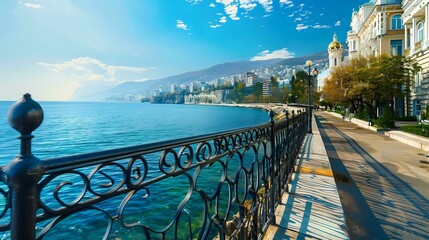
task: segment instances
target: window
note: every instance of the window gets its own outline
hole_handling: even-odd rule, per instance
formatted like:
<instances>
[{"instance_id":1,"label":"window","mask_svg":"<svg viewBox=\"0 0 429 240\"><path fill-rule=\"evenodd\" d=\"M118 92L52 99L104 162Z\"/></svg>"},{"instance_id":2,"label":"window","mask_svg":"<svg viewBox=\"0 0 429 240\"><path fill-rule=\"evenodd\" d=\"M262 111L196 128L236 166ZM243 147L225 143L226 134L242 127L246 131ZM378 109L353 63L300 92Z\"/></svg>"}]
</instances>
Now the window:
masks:
<instances>
[{"instance_id":1,"label":"window","mask_svg":"<svg viewBox=\"0 0 429 240\"><path fill-rule=\"evenodd\" d=\"M417 25L417 42L419 42L423 40L423 22L419 22Z\"/></svg>"},{"instance_id":2,"label":"window","mask_svg":"<svg viewBox=\"0 0 429 240\"><path fill-rule=\"evenodd\" d=\"M402 56L403 54L403 41L401 40L391 40L391 55L397 55Z\"/></svg>"},{"instance_id":3,"label":"window","mask_svg":"<svg viewBox=\"0 0 429 240\"><path fill-rule=\"evenodd\" d=\"M401 16L402 15L398 14L393 16L392 15L391 22L391 30L398 30L403 29L403 26Z\"/></svg>"},{"instance_id":4,"label":"window","mask_svg":"<svg viewBox=\"0 0 429 240\"><path fill-rule=\"evenodd\" d=\"M419 73L416 73L415 78L415 87L420 87L421 85L421 72L417 72Z\"/></svg>"},{"instance_id":5,"label":"window","mask_svg":"<svg viewBox=\"0 0 429 240\"><path fill-rule=\"evenodd\" d=\"M403 29L403 25L401 17L401 15L399 14L392 16L391 21L391 30L399 30Z\"/></svg>"}]
</instances>

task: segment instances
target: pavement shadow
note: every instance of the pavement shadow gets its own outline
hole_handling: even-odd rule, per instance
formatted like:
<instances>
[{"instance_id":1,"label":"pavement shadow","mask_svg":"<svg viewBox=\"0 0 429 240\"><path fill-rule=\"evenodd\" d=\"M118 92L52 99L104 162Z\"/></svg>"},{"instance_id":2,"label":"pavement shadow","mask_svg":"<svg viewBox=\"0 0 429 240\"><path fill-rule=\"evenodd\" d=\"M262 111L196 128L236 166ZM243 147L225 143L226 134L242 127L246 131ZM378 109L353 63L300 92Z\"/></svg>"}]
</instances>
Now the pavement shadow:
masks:
<instances>
[{"instance_id":1,"label":"pavement shadow","mask_svg":"<svg viewBox=\"0 0 429 240\"><path fill-rule=\"evenodd\" d=\"M331 136L333 134L344 139L344 144L348 144L348 149L357 153L356 158L343 161L336 155L338 161L346 163L346 170L351 178L349 180L355 183L364 199L371 211L389 239L429 239L429 200L422 195L379 162L351 138L331 124L326 122L320 124L320 120L326 120L322 117L318 115L317 120L325 144L332 145L327 154L336 153L331 140L326 132L329 131ZM346 221L349 229L353 227ZM341 163L332 164L335 173L334 166ZM345 209L346 219L348 213Z\"/></svg>"},{"instance_id":2,"label":"pavement shadow","mask_svg":"<svg viewBox=\"0 0 429 240\"><path fill-rule=\"evenodd\" d=\"M276 230L269 235L266 239L348 239L345 229L344 220L344 214L341 206L333 177L324 175L316 174L302 170L294 173L293 179L288 188L289 194L283 194L281 202L276 210ZM298 168L306 163L315 161L315 157L311 149L313 140L313 134L307 135L302 147L300 156L297 160L297 164ZM325 156L325 161L328 161Z\"/></svg>"}]
</instances>

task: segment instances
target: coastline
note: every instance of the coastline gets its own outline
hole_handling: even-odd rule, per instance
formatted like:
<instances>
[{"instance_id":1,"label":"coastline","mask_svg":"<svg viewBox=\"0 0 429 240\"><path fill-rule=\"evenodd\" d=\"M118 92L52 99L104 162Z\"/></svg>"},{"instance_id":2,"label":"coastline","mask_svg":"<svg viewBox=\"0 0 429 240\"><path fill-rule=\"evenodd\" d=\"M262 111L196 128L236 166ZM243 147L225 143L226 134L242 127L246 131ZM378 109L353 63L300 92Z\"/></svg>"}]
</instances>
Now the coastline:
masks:
<instances>
[{"instance_id":1,"label":"coastline","mask_svg":"<svg viewBox=\"0 0 429 240\"><path fill-rule=\"evenodd\" d=\"M261 109L266 112L269 112L270 110L274 111L275 115L275 120L285 119L285 110L289 110L289 115L291 114L290 111L294 110L292 111L302 110L306 108L294 106L288 106L288 104L278 103L232 103L214 104L201 103L195 105L210 106L216 106L235 107L248 108Z\"/></svg>"}]
</instances>

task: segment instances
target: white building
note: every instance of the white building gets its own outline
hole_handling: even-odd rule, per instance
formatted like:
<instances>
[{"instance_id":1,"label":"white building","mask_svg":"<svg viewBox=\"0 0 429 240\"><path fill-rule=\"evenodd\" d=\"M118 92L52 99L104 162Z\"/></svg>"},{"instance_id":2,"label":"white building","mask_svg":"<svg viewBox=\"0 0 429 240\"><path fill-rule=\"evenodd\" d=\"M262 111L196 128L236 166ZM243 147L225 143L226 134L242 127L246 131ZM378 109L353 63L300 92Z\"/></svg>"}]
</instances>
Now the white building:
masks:
<instances>
[{"instance_id":1,"label":"white building","mask_svg":"<svg viewBox=\"0 0 429 240\"><path fill-rule=\"evenodd\" d=\"M266 97L271 96L272 92L272 83L270 79L266 80L264 80L263 83L263 97Z\"/></svg>"},{"instance_id":2,"label":"white building","mask_svg":"<svg viewBox=\"0 0 429 240\"><path fill-rule=\"evenodd\" d=\"M403 43L404 37L402 20L401 19L403 11L401 7L401 0L371 0L368 2L361 5L357 11L353 11L350 25L351 29L347 35L347 40L349 47L349 58L351 59L360 55L367 57L374 55L375 56L379 56L382 54L394 55L393 54L403 55ZM419 1L418 0L414 0L413 2Z\"/></svg>"},{"instance_id":3,"label":"white building","mask_svg":"<svg viewBox=\"0 0 429 240\"><path fill-rule=\"evenodd\" d=\"M172 85L171 83L170 89L170 93L175 93L177 90L178 89L177 84L173 83Z\"/></svg>"},{"instance_id":4,"label":"white building","mask_svg":"<svg viewBox=\"0 0 429 240\"><path fill-rule=\"evenodd\" d=\"M257 81L258 76L255 73L251 72L247 72L246 83L246 87L252 87Z\"/></svg>"},{"instance_id":5,"label":"white building","mask_svg":"<svg viewBox=\"0 0 429 240\"><path fill-rule=\"evenodd\" d=\"M404 12L402 19L404 24L405 50L405 55L406 55L417 61L422 69L415 77L410 101L407 105L407 113L416 116L420 115L427 105L429 105L429 0L402 0L402 8Z\"/></svg>"}]
</instances>

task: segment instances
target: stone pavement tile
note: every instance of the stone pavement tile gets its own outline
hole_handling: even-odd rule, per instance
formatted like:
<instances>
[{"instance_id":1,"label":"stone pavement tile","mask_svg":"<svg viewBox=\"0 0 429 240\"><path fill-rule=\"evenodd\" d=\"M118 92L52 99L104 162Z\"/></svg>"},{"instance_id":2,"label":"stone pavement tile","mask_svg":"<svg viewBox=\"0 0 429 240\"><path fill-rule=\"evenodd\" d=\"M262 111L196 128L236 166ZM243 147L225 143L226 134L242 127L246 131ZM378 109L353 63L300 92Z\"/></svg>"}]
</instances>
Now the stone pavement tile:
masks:
<instances>
[{"instance_id":1,"label":"stone pavement tile","mask_svg":"<svg viewBox=\"0 0 429 240\"><path fill-rule=\"evenodd\" d=\"M345 223L341 205L332 204L326 196L331 194L323 194L323 196L292 194L284 195L282 204L280 204L276 210L276 224L279 229L287 229L289 230L311 238L324 239L349 239L344 229L345 227ZM278 230L275 235L279 238L272 238L274 239L282 239L278 237L285 233Z\"/></svg>"},{"instance_id":2,"label":"stone pavement tile","mask_svg":"<svg viewBox=\"0 0 429 240\"><path fill-rule=\"evenodd\" d=\"M281 203L276 210L276 224L278 228L273 239L283 239L279 237L286 234L285 229L301 234L309 238L328 239L349 239L345 230L345 221L342 206L337 191L334 178L331 176L326 176L315 174L307 174L295 173L293 180L289 186L289 194L284 194ZM289 232L287 236L291 237Z\"/></svg>"},{"instance_id":3,"label":"stone pavement tile","mask_svg":"<svg viewBox=\"0 0 429 240\"><path fill-rule=\"evenodd\" d=\"M301 149L301 153L296 161L296 165L287 188L288 192L283 194L281 203L277 206L275 214L277 223L270 226L264 238L266 240L272 239L276 240L281 239L349 239L346 229L344 214L328 156L321 136L315 121L313 121L313 134L308 134L305 139Z\"/></svg>"}]
</instances>

